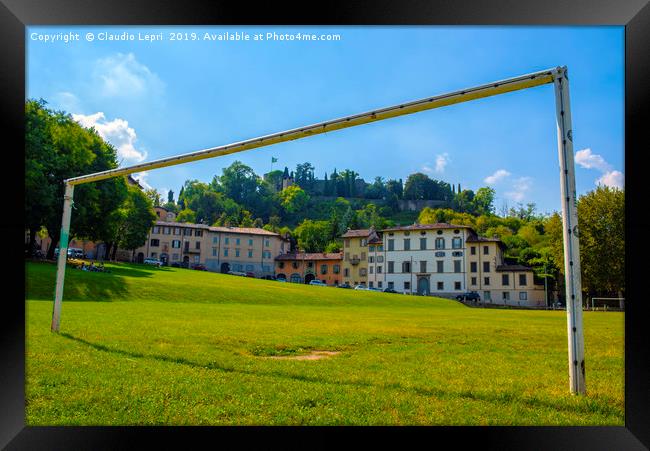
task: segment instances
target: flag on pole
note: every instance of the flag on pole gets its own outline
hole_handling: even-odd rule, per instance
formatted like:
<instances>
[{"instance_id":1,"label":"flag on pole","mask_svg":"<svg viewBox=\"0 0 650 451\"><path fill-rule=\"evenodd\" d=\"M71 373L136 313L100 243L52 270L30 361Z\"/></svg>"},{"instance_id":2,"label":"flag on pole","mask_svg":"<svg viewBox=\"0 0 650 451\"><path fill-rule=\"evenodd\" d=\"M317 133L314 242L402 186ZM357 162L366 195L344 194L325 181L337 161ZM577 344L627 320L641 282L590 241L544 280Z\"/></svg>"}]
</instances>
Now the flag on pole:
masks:
<instances>
[{"instance_id":1,"label":"flag on pole","mask_svg":"<svg viewBox=\"0 0 650 451\"><path fill-rule=\"evenodd\" d=\"M278 161L277 158L273 157L272 158L271 163L277 162Z\"/></svg>"}]
</instances>

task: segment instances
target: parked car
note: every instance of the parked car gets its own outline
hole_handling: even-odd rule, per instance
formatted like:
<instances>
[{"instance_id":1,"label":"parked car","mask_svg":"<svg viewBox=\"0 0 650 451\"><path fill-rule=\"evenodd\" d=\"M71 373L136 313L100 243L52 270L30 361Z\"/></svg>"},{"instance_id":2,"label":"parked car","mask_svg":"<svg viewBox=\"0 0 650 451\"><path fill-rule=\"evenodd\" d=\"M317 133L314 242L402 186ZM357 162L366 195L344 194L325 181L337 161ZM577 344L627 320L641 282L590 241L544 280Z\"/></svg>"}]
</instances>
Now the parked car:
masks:
<instances>
[{"instance_id":1,"label":"parked car","mask_svg":"<svg viewBox=\"0 0 650 451\"><path fill-rule=\"evenodd\" d=\"M383 291L383 292L388 293L393 293L397 294L398 292L395 290L391 288L385 288Z\"/></svg>"},{"instance_id":2,"label":"parked car","mask_svg":"<svg viewBox=\"0 0 650 451\"><path fill-rule=\"evenodd\" d=\"M355 291L356 290L368 290L368 289L365 285L361 284L354 286Z\"/></svg>"},{"instance_id":3,"label":"parked car","mask_svg":"<svg viewBox=\"0 0 650 451\"><path fill-rule=\"evenodd\" d=\"M192 267L192 269L197 270L205 271L209 270L204 266L206 265L200 264L194 264Z\"/></svg>"},{"instance_id":4,"label":"parked car","mask_svg":"<svg viewBox=\"0 0 650 451\"><path fill-rule=\"evenodd\" d=\"M477 291L470 291L456 296L456 299L460 301L466 300L470 301L479 302L481 301L480 296Z\"/></svg>"},{"instance_id":5,"label":"parked car","mask_svg":"<svg viewBox=\"0 0 650 451\"><path fill-rule=\"evenodd\" d=\"M67 252L68 257L75 258L84 258L84 254L82 249L76 248L69 248Z\"/></svg>"},{"instance_id":6,"label":"parked car","mask_svg":"<svg viewBox=\"0 0 650 451\"><path fill-rule=\"evenodd\" d=\"M338 286L339 288L350 289L352 288L347 282Z\"/></svg>"},{"instance_id":7,"label":"parked car","mask_svg":"<svg viewBox=\"0 0 650 451\"><path fill-rule=\"evenodd\" d=\"M188 269L189 267L189 263L187 262L174 262L170 265L173 267L185 268Z\"/></svg>"},{"instance_id":8,"label":"parked car","mask_svg":"<svg viewBox=\"0 0 650 451\"><path fill-rule=\"evenodd\" d=\"M246 277L248 275L244 272L232 271L228 271L227 275L228 274L233 275Z\"/></svg>"},{"instance_id":9,"label":"parked car","mask_svg":"<svg viewBox=\"0 0 650 451\"><path fill-rule=\"evenodd\" d=\"M309 285L322 286L327 286L327 284L322 281L318 279L314 279L309 282Z\"/></svg>"},{"instance_id":10,"label":"parked car","mask_svg":"<svg viewBox=\"0 0 650 451\"><path fill-rule=\"evenodd\" d=\"M275 276L270 275L266 275L266 276L261 277L261 279L268 280L276 280Z\"/></svg>"},{"instance_id":11,"label":"parked car","mask_svg":"<svg viewBox=\"0 0 650 451\"><path fill-rule=\"evenodd\" d=\"M144 264L151 265L153 265L159 268L162 266L162 261L156 258L147 258L145 259L144 260Z\"/></svg>"},{"instance_id":12,"label":"parked car","mask_svg":"<svg viewBox=\"0 0 650 451\"><path fill-rule=\"evenodd\" d=\"M367 290L372 291L379 292L383 292L383 290L379 288L373 287L369 287L371 288L367 288Z\"/></svg>"},{"instance_id":13,"label":"parked car","mask_svg":"<svg viewBox=\"0 0 650 451\"><path fill-rule=\"evenodd\" d=\"M278 282L286 283L287 282L286 278L276 278L275 280Z\"/></svg>"},{"instance_id":14,"label":"parked car","mask_svg":"<svg viewBox=\"0 0 650 451\"><path fill-rule=\"evenodd\" d=\"M245 273L246 277L248 277L255 278L255 274L252 272L247 272Z\"/></svg>"}]
</instances>

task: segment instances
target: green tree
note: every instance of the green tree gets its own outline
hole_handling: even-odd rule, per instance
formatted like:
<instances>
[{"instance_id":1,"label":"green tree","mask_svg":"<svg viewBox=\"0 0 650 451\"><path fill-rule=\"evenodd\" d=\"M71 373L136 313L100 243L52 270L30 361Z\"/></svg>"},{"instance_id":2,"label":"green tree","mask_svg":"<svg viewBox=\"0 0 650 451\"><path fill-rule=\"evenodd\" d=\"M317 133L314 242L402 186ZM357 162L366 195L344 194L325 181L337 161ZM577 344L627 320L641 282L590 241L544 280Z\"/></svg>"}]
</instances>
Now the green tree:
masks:
<instances>
[{"instance_id":1,"label":"green tree","mask_svg":"<svg viewBox=\"0 0 650 451\"><path fill-rule=\"evenodd\" d=\"M282 207L289 213L292 214L299 212L306 206L309 200L309 196L303 189L296 185L293 185L288 187L279 193Z\"/></svg>"},{"instance_id":2,"label":"green tree","mask_svg":"<svg viewBox=\"0 0 650 451\"><path fill-rule=\"evenodd\" d=\"M196 223L196 213L192 210L188 208L184 208L186 209L181 210L177 216L176 221L180 223Z\"/></svg>"},{"instance_id":3,"label":"green tree","mask_svg":"<svg viewBox=\"0 0 650 451\"><path fill-rule=\"evenodd\" d=\"M162 201L161 200L161 196L159 192L155 189L151 188L144 191L145 195L149 198L154 206L161 206Z\"/></svg>"},{"instance_id":4,"label":"green tree","mask_svg":"<svg viewBox=\"0 0 650 451\"><path fill-rule=\"evenodd\" d=\"M295 229L294 233L297 238L298 247L306 252L324 252L329 241L328 234L330 227L327 221L315 221L306 219Z\"/></svg>"},{"instance_id":5,"label":"green tree","mask_svg":"<svg viewBox=\"0 0 650 451\"><path fill-rule=\"evenodd\" d=\"M129 250L133 250L145 244L150 230L155 223L157 217L153 209L153 205L149 197L143 192L139 188L130 186L128 189L128 195L125 201L121 207L115 211L115 236L113 239L114 244L112 254L114 260L116 251L118 247Z\"/></svg>"},{"instance_id":6,"label":"green tree","mask_svg":"<svg viewBox=\"0 0 650 451\"><path fill-rule=\"evenodd\" d=\"M174 203L174 192L171 190L169 190L168 193L167 203Z\"/></svg>"},{"instance_id":7,"label":"green tree","mask_svg":"<svg viewBox=\"0 0 650 451\"><path fill-rule=\"evenodd\" d=\"M487 187L482 187L477 190L472 201L473 205L472 209L475 214L482 215L488 215L494 213L494 200L496 192L493 188Z\"/></svg>"}]
</instances>

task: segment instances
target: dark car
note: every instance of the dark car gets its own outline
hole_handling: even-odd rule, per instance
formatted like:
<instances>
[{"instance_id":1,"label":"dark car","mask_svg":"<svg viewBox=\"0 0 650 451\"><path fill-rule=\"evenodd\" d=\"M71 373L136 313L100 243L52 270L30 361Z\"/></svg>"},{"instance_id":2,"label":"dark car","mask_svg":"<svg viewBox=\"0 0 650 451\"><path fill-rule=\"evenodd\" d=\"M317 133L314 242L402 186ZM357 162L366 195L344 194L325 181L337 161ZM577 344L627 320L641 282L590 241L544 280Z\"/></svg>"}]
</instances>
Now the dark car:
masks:
<instances>
[{"instance_id":1,"label":"dark car","mask_svg":"<svg viewBox=\"0 0 650 451\"><path fill-rule=\"evenodd\" d=\"M261 278L261 279L268 280L276 280L276 277L271 275L266 275L262 277Z\"/></svg>"},{"instance_id":2,"label":"dark car","mask_svg":"<svg viewBox=\"0 0 650 451\"><path fill-rule=\"evenodd\" d=\"M345 283L337 286L340 288L349 289L353 288L347 283Z\"/></svg>"},{"instance_id":3,"label":"dark car","mask_svg":"<svg viewBox=\"0 0 650 451\"><path fill-rule=\"evenodd\" d=\"M187 268L185 269L189 268L189 264L186 262L173 262L170 267Z\"/></svg>"},{"instance_id":4,"label":"dark car","mask_svg":"<svg viewBox=\"0 0 650 451\"><path fill-rule=\"evenodd\" d=\"M467 300L468 301L480 302L480 296L477 292L473 291L463 293L455 297L459 301Z\"/></svg>"},{"instance_id":5,"label":"dark car","mask_svg":"<svg viewBox=\"0 0 650 451\"><path fill-rule=\"evenodd\" d=\"M247 277L255 278L255 274L252 272L246 272L245 275Z\"/></svg>"},{"instance_id":6,"label":"dark car","mask_svg":"<svg viewBox=\"0 0 650 451\"><path fill-rule=\"evenodd\" d=\"M196 270L207 271L207 268L202 264L196 264L192 266L192 269Z\"/></svg>"},{"instance_id":7,"label":"dark car","mask_svg":"<svg viewBox=\"0 0 650 451\"><path fill-rule=\"evenodd\" d=\"M397 294L398 292L395 290L391 288L387 288L383 290L383 292L388 293L393 293Z\"/></svg>"}]
</instances>

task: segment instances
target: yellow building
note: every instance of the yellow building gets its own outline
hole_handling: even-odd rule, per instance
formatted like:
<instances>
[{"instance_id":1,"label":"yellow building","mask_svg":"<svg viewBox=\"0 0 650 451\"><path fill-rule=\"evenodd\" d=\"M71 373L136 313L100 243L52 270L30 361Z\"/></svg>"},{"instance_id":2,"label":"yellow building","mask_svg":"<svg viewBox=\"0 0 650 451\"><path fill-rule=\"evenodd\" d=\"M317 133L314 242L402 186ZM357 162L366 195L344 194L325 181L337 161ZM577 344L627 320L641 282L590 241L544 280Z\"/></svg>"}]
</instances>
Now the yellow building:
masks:
<instances>
[{"instance_id":1,"label":"yellow building","mask_svg":"<svg viewBox=\"0 0 650 451\"><path fill-rule=\"evenodd\" d=\"M342 235L343 241L343 273L342 282L354 287L359 284L367 286L368 278L368 242L374 240L378 240L379 238L376 231L372 228L368 229L349 230Z\"/></svg>"}]
</instances>

